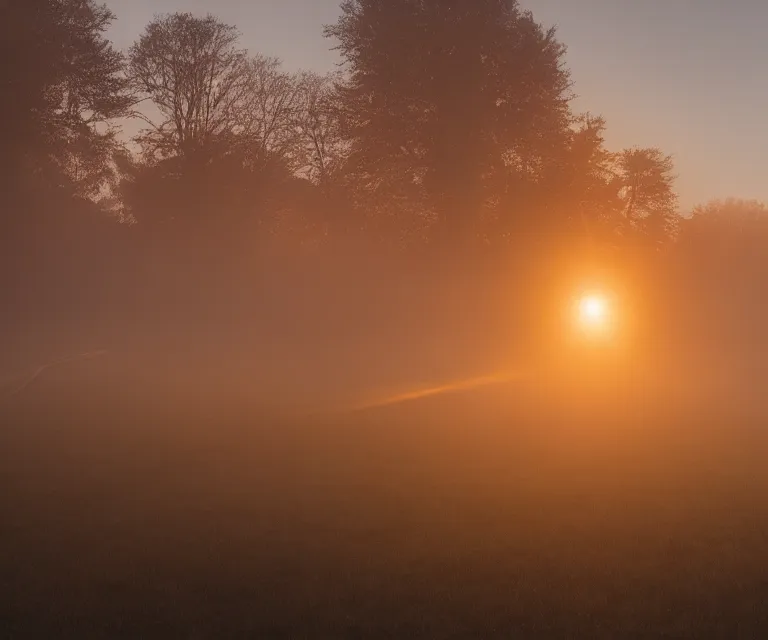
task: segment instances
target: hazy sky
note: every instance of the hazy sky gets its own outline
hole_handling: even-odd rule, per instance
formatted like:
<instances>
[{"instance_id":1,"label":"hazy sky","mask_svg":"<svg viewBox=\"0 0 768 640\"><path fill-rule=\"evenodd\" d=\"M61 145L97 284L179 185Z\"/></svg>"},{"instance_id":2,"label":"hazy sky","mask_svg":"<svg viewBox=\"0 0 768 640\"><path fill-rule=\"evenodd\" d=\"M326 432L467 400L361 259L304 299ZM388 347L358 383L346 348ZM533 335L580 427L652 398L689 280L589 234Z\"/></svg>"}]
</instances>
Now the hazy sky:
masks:
<instances>
[{"instance_id":1,"label":"hazy sky","mask_svg":"<svg viewBox=\"0 0 768 640\"><path fill-rule=\"evenodd\" d=\"M520 0L545 26L557 25L560 39L569 47L568 61L579 97L577 108L602 114L608 120L608 145L616 149L632 145L659 146L675 157L679 178L678 187L684 208L713 197L735 196L768 199L768 42L763 33L768 20L768 2L762 0L530 0ZM241 29L244 47L281 58L288 68L331 70L338 58L322 35L322 25L336 20L340 0L105 0L119 17L110 35L121 49L130 45L154 14L182 10L203 14L210 12Z\"/></svg>"}]
</instances>

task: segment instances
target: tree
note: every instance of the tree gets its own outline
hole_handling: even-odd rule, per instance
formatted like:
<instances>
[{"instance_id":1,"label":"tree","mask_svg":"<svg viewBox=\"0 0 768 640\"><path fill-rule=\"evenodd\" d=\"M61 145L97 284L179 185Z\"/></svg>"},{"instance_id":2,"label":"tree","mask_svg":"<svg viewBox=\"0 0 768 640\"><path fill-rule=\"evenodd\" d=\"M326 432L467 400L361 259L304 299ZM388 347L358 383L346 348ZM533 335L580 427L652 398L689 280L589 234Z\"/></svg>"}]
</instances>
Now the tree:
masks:
<instances>
[{"instance_id":1,"label":"tree","mask_svg":"<svg viewBox=\"0 0 768 640\"><path fill-rule=\"evenodd\" d=\"M714 344L729 344L732 349L734 336L745 344L753 346L763 339L767 317L762 294L768 283L768 206L756 200L731 198L723 200L714 200L695 207L690 215L681 220L680 231L675 254L685 280L685 307L696 310L688 326L704 328L718 332L706 337Z\"/></svg>"},{"instance_id":2,"label":"tree","mask_svg":"<svg viewBox=\"0 0 768 640\"><path fill-rule=\"evenodd\" d=\"M337 88L340 78L335 74L321 75L310 72L300 74L298 81L299 106L293 121L302 149L303 165L300 170L312 183L322 187L328 186L339 173L347 155L347 146L342 136L339 110L336 104Z\"/></svg>"},{"instance_id":3,"label":"tree","mask_svg":"<svg viewBox=\"0 0 768 640\"><path fill-rule=\"evenodd\" d=\"M303 211L304 224L322 237L332 236L342 238L359 226L360 218L355 213L350 196L350 184L347 178L346 165L348 154L348 144L342 132L341 113L337 103L338 87L342 77L336 73L321 75L310 71L297 74L296 81L298 101L291 123L296 139L294 168L297 175L305 180L310 188L304 188L305 200L300 206Z\"/></svg>"},{"instance_id":4,"label":"tree","mask_svg":"<svg viewBox=\"0 0 768 640\"><path fill-rule=\"evenodd\" d=\"M145 115L144 120L151 126L139 138L145 152L155 158L182 157L188 160L201 156L210 157L217 145L227 146L235 133L249 89L248 60L245 52L237 47L239 35L236 29L210 16L198 18L188 13L176 13L156 18L148 25L144 33L129 51L129 73L136 89L157 108L160 117L158 122Z\"/></svg>"},{"instance_id":5,"label":"tree","mask_svg":"<svg viewBox=\"0 0 768 640\"><path fill-rule=\"evenodd\" d=\"M153 105L157 116L143 114L142 119L150 125L137 138L143 152L143 162L129 169L121 189L131 214L141 222L179 220L202 222L221 203L222 187L213 180L213 165L235 154L243 155L240 145L244 114L250 95L249 61L246 52L238 47L239 34L236 29L211 16L200 18L186 12L156 17L129 51L129 73L136 91Z\"/></svg>"},{"instance_id":6,"label":"tree","mask_svg":"<svg viewBox=\"0 0 768 640\"><path fill-rule=\"evenodd\" d=\"M607 150L604 143L605 119L587 113L574 118L573 124L563 162L554 176L554 180L547 185L556 196L557 210L556 221L563 224L563 229L584 239L591 245L612 244L615 239L615 232L620 223L621 204L619 196L619 180L616 174L616 155Z\"/></svg>"},{"instance_id":7,"label":"tree","mask_svg":"<svg viewBox=\"0 0 768 640\"><path fill-rule=\"evenodd\" d=\"M679 242L682 249L700 259L716 262L723 260L730 262L742 259L768 255L768 206L759 201L730 198L725 200L714 200L694 208L690 216L682 221Z\"/></svg>"},{"instance_id":8,"label":"tree","mask_svg":"<svg viewBox=\"0 0 768 640\"><path fill-rule=\"evenodd\" d=\"M379 208L383 202L405 202L421 219L434 217L444 241L460 242L474 234L479 210L489 205L505 219L522 212L510 208L513 192L523 184L537 183L553 168L568 141L570 78L563 66L564 48L556 39L554 30L545 30L513 0L344 0L339 22L326 28L326 35L338 39L338 48L349 70L349 79L339 96L351 149L349 166L361 191Z\"/></svg>"},{"instance_id":9,"label":"tree","mask_svg":"<svg viewBox=\"0 0 768 640\"><path fill-rule=\"evenodd\" d=\"M143 163L129 168L122 191L136 219L159 219L217 220L222 217L264 217L268 204L303 163L302 147L295 122L300 105L298 78L284 71L279 60L261 55L252 56L238 47L238 31L213 17L199 18L185 12L156 18L130 51L130 73L137 89L154 104L161 117L157 122L145 116L151 127L138 137L144 151Z\"/></svg>"},{"instance_id":10,"label":"tree","mask_svg":"<svg viewBox=\"0 0 768 640\"><path fill-rule=\"evenodd\" d=\"M297 77L283 70L279 59L256 54L247 64L248 90L238 125L241 138L248 149L249 160L257 167L278 161L296 170L303 163L298 134L295 124L301 101L299 82Z\"/></svg>"},{"instance_id":11,"label":"tree","mask_svg":"<svg viewBox=\"0 0 768 640\"><path fill-rule=\"evenodd\" d=\"M79 332L98 314L100 306L118 286L106 276L124 268L120 247L126 231L106 215L101 202L105 187L113 178L112 156L117 147L115 120L129 113L133 101L124 72L124 59L104 37L114 16L107 8L89 0L0 0L0 82L4 98L0 104L0 273L0 306L8 312L8 320L27 322L36 316L45 325L55 318L57 333L66 334L69 319Z\"/></svg>"},{"instance_id":12,"label":"tree","mask_svg":"<svg viewBox=\"0 0 768 640\"><path fill-rule=\"evenodd\" d=\"M111 124L115 119L127 114L133 102L123 70L124 59L103 36L114 18L112 12L90 0L26 0L22 2L3 0L0 4L0 76L8 98L0 106L0 135L3 139L2 172L9 189L16 190L23 184L35 190L42 186L65 189L69 194L95 198L111 174L110 157L116 145L115 131Z\"/></svg>"},{"instance_id":13,"label":"tree","mask_svg":"<svg viewBox=\"0 0 768 640\"><path fill-rule=\"evenodd\" d=\"M678 199L674 189L675 176L673 159L656 148L631 148L620 153L617 162L617 173L620 183L625 223L628 230L638 234L645 240L656 246L661 245L672 237L676 231L678 220L677 207Z\"/></svg>"}]
</instances>

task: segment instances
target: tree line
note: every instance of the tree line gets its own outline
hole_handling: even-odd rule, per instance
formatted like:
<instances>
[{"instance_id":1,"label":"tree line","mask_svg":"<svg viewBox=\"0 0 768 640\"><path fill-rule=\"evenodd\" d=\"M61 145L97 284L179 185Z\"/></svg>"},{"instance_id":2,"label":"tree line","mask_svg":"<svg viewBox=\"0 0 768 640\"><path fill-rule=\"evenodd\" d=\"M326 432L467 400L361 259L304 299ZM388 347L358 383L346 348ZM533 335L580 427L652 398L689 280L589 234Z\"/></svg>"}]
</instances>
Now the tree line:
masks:
<instances>
[{"instance_id":1,"label":"tree line","mask_svg":"<svg viewBox=\"0 0 768 640\"><path fill-rule=\"evenodd\" d=\"M762 204L734 200L697 207L691 216L680 216L672 157L655 147L609 150L605 143L606 122L601 117L573 110L574 89L563 43L514 0L343 0L339 19L323 32L341 56L341 67L328 75L285 69L278 59L243 48L237 28L214 17L179 13L154 17L127 52L118 52L105 35L116 15L93 0L2 0L1 66L5 98L0 105L0 174L6 206L2 221L7 252L16 252L30 234L78 234L85 223L130 228L183 242L195 238L207 241L216 234L259 242L269 238L321 245L338 239L376 241L399 247L438 247L455 256L471 249L507 251L531 240L564 239L609 248L639 247L652 252L695 246L710 252L756 243L766 222ZM141 132L129 141L120 133L126 118L142 122Z\"/></svg>"}]
</instances>

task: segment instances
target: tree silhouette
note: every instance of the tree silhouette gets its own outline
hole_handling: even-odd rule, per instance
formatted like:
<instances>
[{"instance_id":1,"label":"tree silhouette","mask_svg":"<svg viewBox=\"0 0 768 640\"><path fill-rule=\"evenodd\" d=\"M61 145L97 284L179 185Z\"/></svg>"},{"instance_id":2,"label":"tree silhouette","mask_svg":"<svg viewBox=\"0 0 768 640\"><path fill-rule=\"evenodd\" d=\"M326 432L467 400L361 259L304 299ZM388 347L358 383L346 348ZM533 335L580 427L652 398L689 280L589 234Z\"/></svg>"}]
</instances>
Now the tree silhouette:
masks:
<instances>
[{"instance_id":1,"label":"tree silhouette","mask_svg":"<svg viewBox=\"0 0 768 640\"><path fill-rule=\"evenodd\" d=\"M298 79L298 92L300 103L293 121L303 149L303 165L300 169L312 183L325 188L337 178L346 160L347 146L341 132L340 114L336 103L337 93L337 85L340 80L337 74L323 75L307 72L300 75Z\"/></svg>"},{"instance_id":2,"label":"tree silhouette","mask_svg":"<svg viewBox=\"0 0 768 640\"><path fill-rule=\"evenodd\" d=\"M690 217L682 221L679 240L681 250L693 256L699 261L704 260L718 264L721 269L738 261L759 259L768 264L765 258L768 247L768 206L759 201L730 198L725 200L714 200L694 208Z\"/></svg>"},{"instance_id":3,"label":"tree silhouette","mask_svg":"<svg viewBox=\"0 0 768 640\"><path fill-rule=\"evenodd\" d=\"M200 19L186 12L159 17L149 24L141 37L131 48L129 54L129 72L135 87L153 103L160 115L159 122L145 117L151 128L140 137L145 153L161 158L180 156L190 161L210 153L215 144L228 141L234 132L248 89L247 60L246 53L237 47L238 34L235 28L221 22L212 16Z\"/></svg>"},{"instance_id":4,"label":"tree silhouette","mask_svg":"<svg viewBox=\"0 0 768 640\"><path fill-rule=\"evenodd\" d=\"M604 118L587 113L574 117L567 144L562 153L562 160L539 185L538 202L532 202L547 216L549 232L563 234L595 248L614 245L621 219L621 207L619 178L616 173L616 155L605 148L604 137L606 126Z\"/></svg>"},{"instance_id":5,"label":"tree silhouette","mask_svg":"<svg viewBox=\"0 0 768 640\"><path fill-rule=\"evenodd\" d=\"M0 74L8 98L0 106L0 123L2 175L7 184L6 193L27 187L34 192L42 187L61 189L72 195L95 197L111 174L110 158L116 143L116 133L111 124L116 118L126 115L133 101L123 71L123 58L103 36L115 17L106 7L97 5L93 0L30 0L23 2L3 2L0 6Z\"/></svg>"},{"instance_id":6,"label":"tree silhouette","mask_svg":"<svg viewBox=\"0 0 768 640\"><path fill-rule=\"evenodd\" d=\"M350 168L362 193L378 208L386 208L385 203L408 202L422 218L435 219L439 236L451 243L476 235L479 212L488 206L505 219L524 213L512 210L512 191L544 179L557 162L568 138L570 81L563 64L564 47L556 40L554 30L545 31L512 0L457 0L450 2L406 0L345 0L339 22L326 28L326 35L336 39L350 76L340 96L351 147Z\"/></svg>"},{"instance_id":7,"label":"tree silhouette","mask_svg":"<svg viewBox=\"0 0 768 640\"><path fill-rule=\"evenodd\" d=\"M278 60L260 55L252 56L238 47L238 31L211 16L200 18L184 12L156 18L130 50L130 74L135 86L156 108L160 118L143 117L151 126L138 137L143 153L142 160L125 163L125 179L121 189L129 209L137 219L166 220L194 220L210 229L212 224L222 229L235 220L249 217L263 218L268 205L303 162L302 148L295 122L300 100L297 77L283 71Z\"/></svg>"},{"instance_id":8,"label":"tree silhouette","mask_svg":"<svg viewBox=\"0 0 768 640\"><path fill-rule=\"evenodd\" d=\"M677 212L678 199L674 189L675 176L673 159L656 148L634 148L623 151L618 157L617 172L620 181L626 228L654 246L658 246L669 240L676 231L678 221Z\"/></svg>"},{"instance_id":9,"label":"tree silhouette","mask_svg":"<svg viewBox=\"0 0 768 640\"><path fill-rule=\"evenodd\" d=\"M256 55L248 60L247 71L248 78L247 95L238 122L238 135L241 141L248 149L248 159L255 168L277 162L283 163L294 170L303 165L303 156L295 121L301 106L301 97L298 77L283 70L281 63L278 59L261 55Z\"/></svg>"},{"instance_id":10,"label":"tree silhouette","mask_svg":"<svg viewBox=\"0 0 768 640\"><path fill-rule=\"evenodd\" d=\"M124 59L103 36L115 16L92 0L5 1L0 6L3 81L15 98L0 105L1 161L9 206L21 189L32 206L4 208L6 212L41 210L73 237L98 238L58 213L77 210L90 221L99 211L93 200L141 228L133 237L168 238L212 246L220 235L218 260L238 241L244 253L252 252L256 238L296 238L300 244L335 237L348 239L362 230L402 247L424 242L443 247L451 258L472 243L483 252L490 243L505 253L522 247L534 235L548 244L564 238L616 245L617 232L655 246L671 238L677 221L672 160L657 149L632 149L614 155L605 147L603 118L572 113L569 73L564 65L565 47L514 0L344 0L338 22L325 28L326 36L335 39L345 64L338 73L327 75L286 70L278 59L241 49L238 30L214 17L179 13L153 18ZM121 145L116 120L134 114L148 125L136 139L140 153ZM64 236L50 232L51 245Z\"/></svg>"}]
</instances>

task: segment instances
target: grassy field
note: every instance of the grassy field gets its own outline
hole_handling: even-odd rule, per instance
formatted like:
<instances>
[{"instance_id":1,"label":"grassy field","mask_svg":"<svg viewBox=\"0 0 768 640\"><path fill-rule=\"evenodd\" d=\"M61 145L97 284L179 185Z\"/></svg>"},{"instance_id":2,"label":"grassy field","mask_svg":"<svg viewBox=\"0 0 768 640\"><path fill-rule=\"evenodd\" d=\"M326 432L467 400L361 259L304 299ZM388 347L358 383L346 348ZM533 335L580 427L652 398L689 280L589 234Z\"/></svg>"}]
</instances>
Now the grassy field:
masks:
<instances>
[{"instance_id":1,"label":"grassy field","mask_svg":"<svg viewBox=\"0 0 768 640\"><path fill-rule=\"evenodd\" d=\"M117 384L91 363L91 378L74 392L53 375L4 403L0 445L0 529L1 637L141 638L759 638L768 635L768 434L759 405L748 406L691 382L662 390L638 378L539 377L353 413L331 412L297 419L242 400L219 401L182 391L148 394L141 385Z\"/></svg>"}]
</instances>

